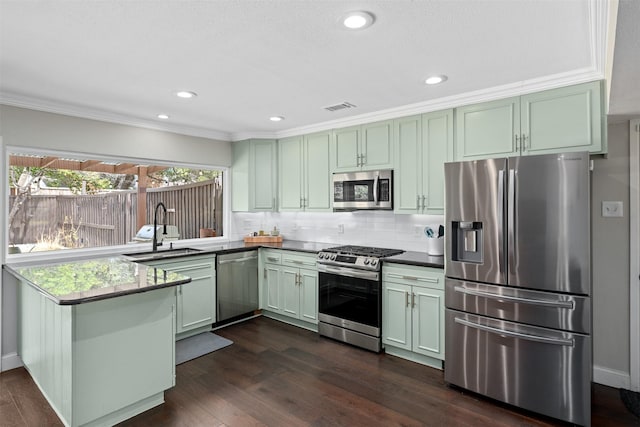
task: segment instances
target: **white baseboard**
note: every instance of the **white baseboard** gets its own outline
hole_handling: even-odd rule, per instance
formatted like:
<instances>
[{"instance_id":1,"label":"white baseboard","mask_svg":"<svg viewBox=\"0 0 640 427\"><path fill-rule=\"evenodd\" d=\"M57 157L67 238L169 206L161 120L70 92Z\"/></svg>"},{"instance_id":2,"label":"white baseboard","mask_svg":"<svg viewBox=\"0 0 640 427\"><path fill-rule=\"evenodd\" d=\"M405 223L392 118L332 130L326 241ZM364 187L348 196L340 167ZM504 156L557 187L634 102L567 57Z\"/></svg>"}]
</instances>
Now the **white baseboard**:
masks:
<instances>
[{"instance_id":1,"label":"white baseboard","mask_svg":"<svg viewBox=\"0 0 640 427\"><path fill-rule=\"evenodd\" d=\"M604 385L616 388L630 389L630 373L616 370L593 365L593 382Z\"/></svg>"},{"instance_id":2,"label":"white baseboard","mask_svg":"<svg viewBox=\"0 0 640 427\"><path fill-rule=\"evenodd\" d=\"M1 370L0 372L6 371L23 366L23 364L20 358L16 352L3 355L0 364Z\"/></svg>"}]
</instances>

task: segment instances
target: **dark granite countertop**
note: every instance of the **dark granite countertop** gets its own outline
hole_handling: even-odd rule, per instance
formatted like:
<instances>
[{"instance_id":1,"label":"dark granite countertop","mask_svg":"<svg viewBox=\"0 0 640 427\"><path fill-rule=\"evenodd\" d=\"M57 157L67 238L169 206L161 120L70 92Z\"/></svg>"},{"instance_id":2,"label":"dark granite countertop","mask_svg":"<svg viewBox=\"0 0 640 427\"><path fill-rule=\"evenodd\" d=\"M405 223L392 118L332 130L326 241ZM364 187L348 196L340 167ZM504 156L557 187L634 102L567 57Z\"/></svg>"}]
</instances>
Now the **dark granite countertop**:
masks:
<instances>
[{"instance_id":1,"label":"dark granite countertop","mask_svg":"<svg viewBox=\"0 0 640 427\"><path fill-rule=\"evenodd\" d=\"M121 256L58 262L32 264L21 266L5 265L5 269L19 279L22 280L59 305L71 305L89 302L149 291L156 289L184 284L190 282L191 278L178 273L166 271L138 263L132 262Z\"/></svg>"},{"instance_id":2,"label":"dark granite countertop","mask_svg":"<svg viewBox=\"0 0 640 427\"><path fill-rule=\"evenodd\" d=\"M382 263L393 263L404 264L444 269L444 256L432 256L424 252L407 251L401 254L384 258Z\"/></svg>"}]
</instances>

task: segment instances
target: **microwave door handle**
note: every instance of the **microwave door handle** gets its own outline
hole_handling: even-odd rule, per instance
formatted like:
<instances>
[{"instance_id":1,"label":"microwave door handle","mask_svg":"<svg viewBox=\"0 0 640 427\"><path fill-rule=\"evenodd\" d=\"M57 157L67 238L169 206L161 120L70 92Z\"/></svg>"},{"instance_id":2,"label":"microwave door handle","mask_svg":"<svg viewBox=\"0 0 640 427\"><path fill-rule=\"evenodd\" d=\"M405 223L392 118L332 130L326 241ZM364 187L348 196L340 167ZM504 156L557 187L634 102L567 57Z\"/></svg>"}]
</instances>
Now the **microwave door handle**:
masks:
<instances>
[{"instance_id":1,"label":"microwave door handle","mask_svg":"<svg viewBox=\"0 0 640 427\"><path fill-rule=\"evenodd\" d=\"M378 193L379 175L376 175L374 182L373 193L374 197L374 201L377 206L379 203Z\"/></svg>"}]
</instances>

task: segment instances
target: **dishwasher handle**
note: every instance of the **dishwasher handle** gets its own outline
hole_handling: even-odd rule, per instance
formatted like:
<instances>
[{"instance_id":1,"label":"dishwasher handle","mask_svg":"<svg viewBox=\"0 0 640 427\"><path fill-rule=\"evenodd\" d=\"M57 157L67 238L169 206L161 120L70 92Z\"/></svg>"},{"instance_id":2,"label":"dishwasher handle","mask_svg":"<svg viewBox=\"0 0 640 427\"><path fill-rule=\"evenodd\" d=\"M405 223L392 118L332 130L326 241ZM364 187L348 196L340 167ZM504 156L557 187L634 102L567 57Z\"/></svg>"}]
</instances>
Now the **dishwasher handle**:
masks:
<instances>
[{"instance_id":1,"label":"dishwasher handle","mask_svg":"<svg viewBox=\"0 0 640 427\"><path fill-rule=\"evenodd\" d=\"M226 260L218 260L218 264L223 265L221 264L236 263L245 262L247 261L256 260L259 258L256 256L254 257L249 257L241 258Z\"/></svg>"}]
</instances>

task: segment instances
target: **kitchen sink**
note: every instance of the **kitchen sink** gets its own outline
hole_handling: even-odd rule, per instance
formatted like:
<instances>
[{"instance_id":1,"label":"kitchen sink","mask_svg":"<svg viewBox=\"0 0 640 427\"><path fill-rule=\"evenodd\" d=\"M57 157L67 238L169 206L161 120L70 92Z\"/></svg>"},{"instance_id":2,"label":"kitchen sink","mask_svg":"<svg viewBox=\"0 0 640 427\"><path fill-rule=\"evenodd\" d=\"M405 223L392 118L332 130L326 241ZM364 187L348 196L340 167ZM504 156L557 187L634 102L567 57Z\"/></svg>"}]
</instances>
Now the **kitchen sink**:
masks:
<instances>
[{"instance_id":1,"label":"kitchen sink","mask_svg":"<svg viewBox=\"0 0 640 427\"><path fill-rule=\"evenodd\" d=\"M177 248L175 249L171 249L145 252L126 254L123 256L139 261L145 261L168 258L185 255L194 254L201 252L201 249L187 248Z\"/></svg>"}]
</instances>

